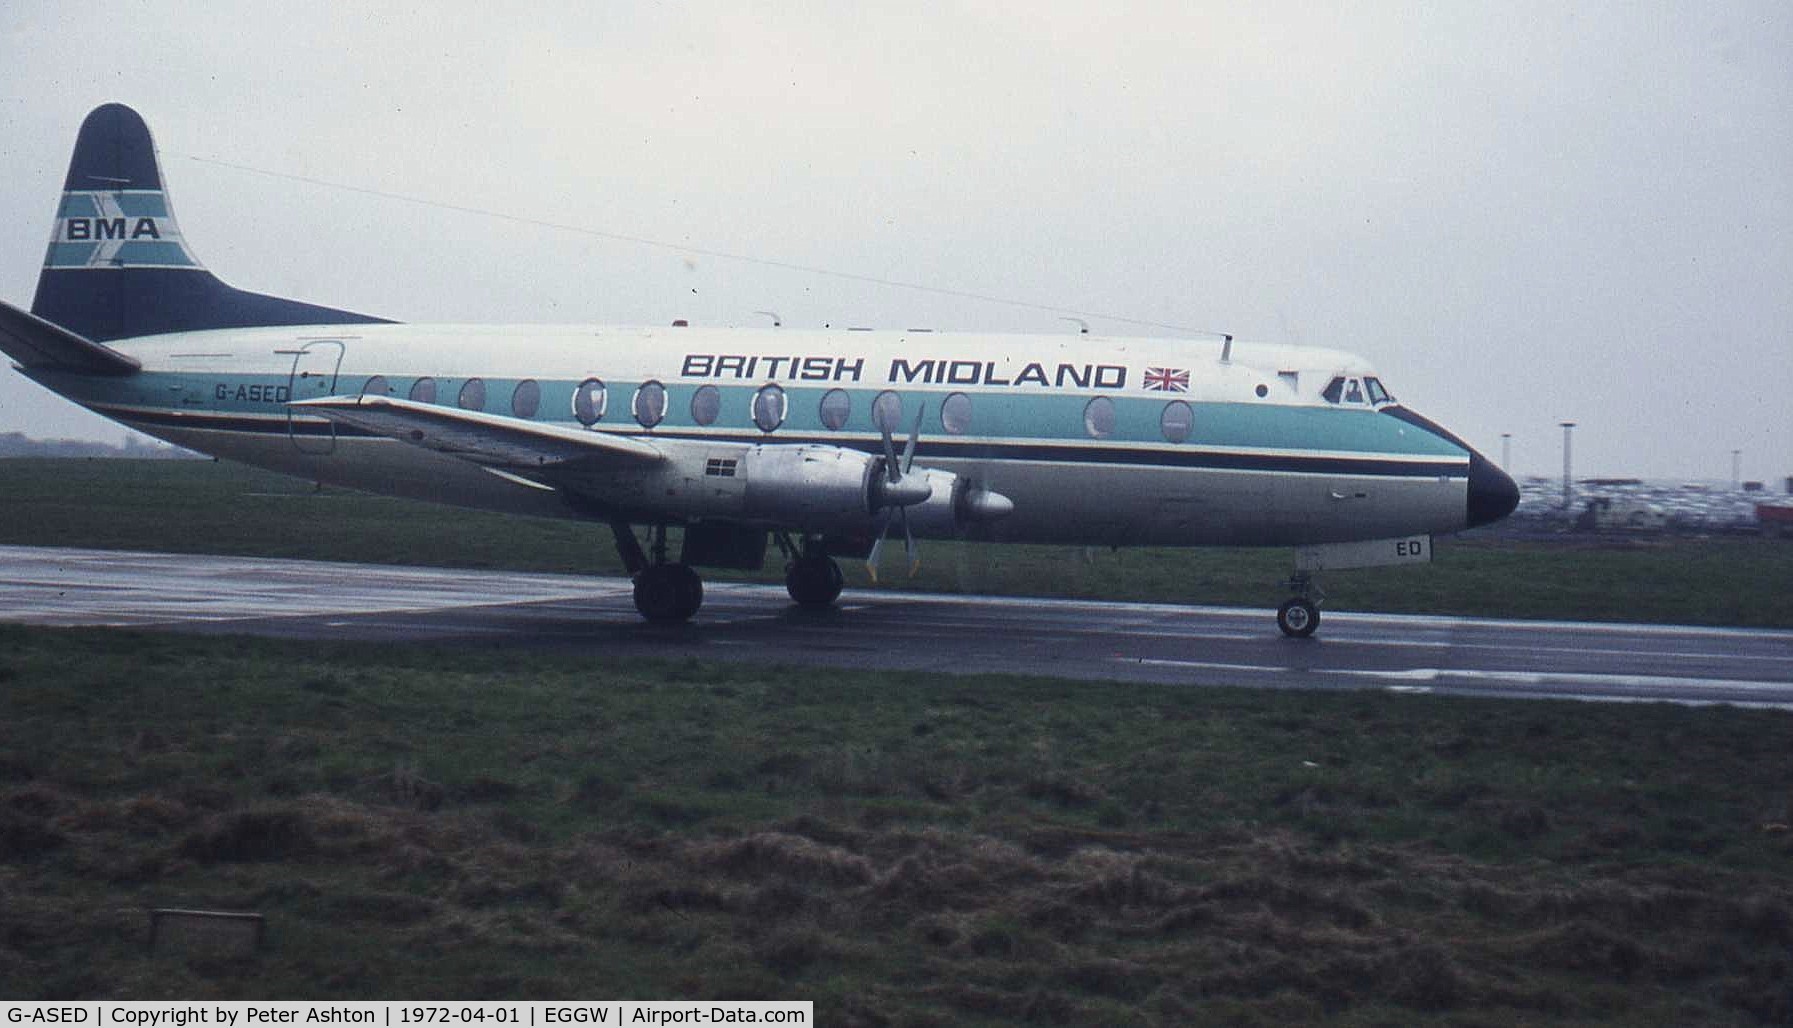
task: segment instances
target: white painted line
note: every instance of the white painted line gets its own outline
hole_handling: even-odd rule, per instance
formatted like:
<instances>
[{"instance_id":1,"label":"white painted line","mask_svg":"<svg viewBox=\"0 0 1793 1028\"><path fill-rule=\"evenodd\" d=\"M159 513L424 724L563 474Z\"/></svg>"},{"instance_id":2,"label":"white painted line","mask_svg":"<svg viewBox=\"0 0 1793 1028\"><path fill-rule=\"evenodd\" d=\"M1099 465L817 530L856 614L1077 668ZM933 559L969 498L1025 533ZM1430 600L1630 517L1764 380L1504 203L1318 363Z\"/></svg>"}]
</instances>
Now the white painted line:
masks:
<instances>
[{"instance_id":1,"label":"white painted line","mask_svg":"<svg viewBox=\"0 0 1793 1028\"><path fill-rule=\"evenodd\" d=\"M1717 678L1651 675L1432 668L1384 669L1357 669L1318 667L1298 668L1278 666L1154 658L1116 657L1115 662L1146 665L1257 673L1336 675L1399 682L1447 683L1454 681L1487 682L1529 686L1560 686L1623 687L1657 689L1733 689L1752 692L1793 692L1793 682L1775 682ZM1391 687L1417 690L1421 687Z\"/></svg>"},{"instance_id":2,"label":"white painted line","mask_svg":"<svg viewBox=\"0 0 1793 1028\"><path fill-rule=\"evenodd\" d=\"M1652 675L1462 669L1414 668L1401 670L1331 669L1327 673L1357 677L1430 682L1449 680L1484 681L1531 686L1554 685L1619 686L1638 688L1687 688L1700 689L1727 688L1749 691L1793 692L1793 682L1772 682L1735 679Z\"/></svg>"}]
</instances>

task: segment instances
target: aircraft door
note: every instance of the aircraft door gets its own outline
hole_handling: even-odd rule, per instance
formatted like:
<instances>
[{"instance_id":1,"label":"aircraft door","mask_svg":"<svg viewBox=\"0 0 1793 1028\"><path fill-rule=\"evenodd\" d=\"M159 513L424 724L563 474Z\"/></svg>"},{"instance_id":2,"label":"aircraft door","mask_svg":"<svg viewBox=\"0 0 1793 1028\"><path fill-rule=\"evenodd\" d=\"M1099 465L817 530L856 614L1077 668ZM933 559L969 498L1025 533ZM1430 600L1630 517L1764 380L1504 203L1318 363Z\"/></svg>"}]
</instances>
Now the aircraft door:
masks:
<instances>
[{"instance_id":1,"label":"aircraft door","mask_svg":"<svg viewBox=\"0 0 1793 1028\"><path fill-rule=\"evenodd\" d=\"M335 395L338 372L345 350L343 342L334 340L316 340L305 343L295 351L283 351L294 356L288 392L290 402ZM288 412L289 437L300 452L320 455L332 453L336 446L335 426L333 422L319 417L296 415L289 405Z\"/></svg>"}]
</instances>

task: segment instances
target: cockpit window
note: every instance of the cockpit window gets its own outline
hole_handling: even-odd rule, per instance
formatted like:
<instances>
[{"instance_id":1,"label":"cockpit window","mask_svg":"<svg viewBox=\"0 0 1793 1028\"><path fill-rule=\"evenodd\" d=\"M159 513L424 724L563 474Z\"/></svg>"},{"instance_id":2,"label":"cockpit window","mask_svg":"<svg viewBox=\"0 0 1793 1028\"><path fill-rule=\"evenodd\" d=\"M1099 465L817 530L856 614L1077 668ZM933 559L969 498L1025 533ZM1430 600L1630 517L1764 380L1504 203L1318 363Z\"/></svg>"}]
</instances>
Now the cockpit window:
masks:
<instances>
[{"instance_id":1,"label":"cockpit window","mask_svg":"<svg viewBox=\"0 0 1793 1028\"><path fill-rule=\"evenodd\" d=\"M1361 379L1338 376L1332 379L1321 393L1322 398L1333 404L1343 403L1380 405L1394 402L1394 398L1389 394L1377 378L1367 376Z\"/></svg>"}]
</instances>

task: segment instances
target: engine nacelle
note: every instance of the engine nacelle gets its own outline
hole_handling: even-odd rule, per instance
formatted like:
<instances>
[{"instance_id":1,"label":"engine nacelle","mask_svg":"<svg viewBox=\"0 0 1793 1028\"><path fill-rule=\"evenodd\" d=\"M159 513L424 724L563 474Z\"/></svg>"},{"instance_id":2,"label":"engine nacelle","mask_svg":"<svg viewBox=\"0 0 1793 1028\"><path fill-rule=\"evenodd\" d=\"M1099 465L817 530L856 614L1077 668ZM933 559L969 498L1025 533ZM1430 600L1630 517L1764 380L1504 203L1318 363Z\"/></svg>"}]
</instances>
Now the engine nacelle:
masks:
<instances>
[{"instance_id":1,"label":"engine nacelle","mask_svg":"<svg viewBox=\"0 0 1793 1028\"><path fill-rule=\"evenodd\" d=\"M927 500L905 508L911 531L919 536L951 537L962 522L962 502L967 483L956 474L939 470L916 467L910 471L910 476L923 476L932 489Z\"/></svg>"},{"instance_id":2,"label":"engine nacelle","mask_svg":"<svg viewBox=\"0 0 1793 1028\"><path fill-rule=\"evenodd\" d=\"M862 527L871 514L872 476L880 470L881 460L871 455L835 446L815 445L760 445L749 448L741 458L740 475L744 480L743 516L819 531L849 526Z\"/></svg>"}]
</instances>

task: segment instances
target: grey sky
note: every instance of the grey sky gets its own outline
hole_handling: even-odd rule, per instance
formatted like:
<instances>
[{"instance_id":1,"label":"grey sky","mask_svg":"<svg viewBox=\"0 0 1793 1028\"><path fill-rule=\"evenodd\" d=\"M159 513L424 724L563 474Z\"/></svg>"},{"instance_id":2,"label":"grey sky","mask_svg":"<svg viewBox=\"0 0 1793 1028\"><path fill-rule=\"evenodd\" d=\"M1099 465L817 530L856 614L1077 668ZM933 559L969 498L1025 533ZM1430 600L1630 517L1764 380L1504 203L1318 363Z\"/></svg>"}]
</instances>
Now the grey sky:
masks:
<instances>
[{"instance_id":1,"label":"grey sky","mask_svg":"<svg viewBox=\"0 0 1793 1028\"><path fill-rule=\"evenodd\" d=\"M842 280L486 218L231 170L204 158L625 235L1029 302L1349 350L1373 360L1398 396L1499 458L1501 432L1512 432L1515 471L1549 473L1560 467L1560 419L1576 419L1578 472L1725 479L1736 447L1747 478L1793 474L1793 9L1785 3L1655 4L1182 5L904 4L358 5L79 4L8 0L0 19L0 299L28 305L76 127L89 108L112 99L137 107L155 132L177 217L199 258L233 285L406 320L764 324L752 311L775 308L789 325L849 324L996 331L1074 331L1050 312ZM6 370L0 373L0 430L117 439L122 432ZM1099 333L1172 334L1095 319Z\"/></svg>"}]
</instances>

